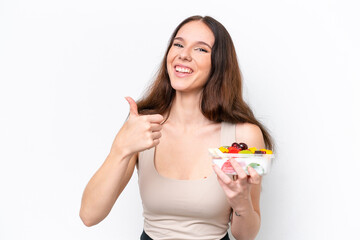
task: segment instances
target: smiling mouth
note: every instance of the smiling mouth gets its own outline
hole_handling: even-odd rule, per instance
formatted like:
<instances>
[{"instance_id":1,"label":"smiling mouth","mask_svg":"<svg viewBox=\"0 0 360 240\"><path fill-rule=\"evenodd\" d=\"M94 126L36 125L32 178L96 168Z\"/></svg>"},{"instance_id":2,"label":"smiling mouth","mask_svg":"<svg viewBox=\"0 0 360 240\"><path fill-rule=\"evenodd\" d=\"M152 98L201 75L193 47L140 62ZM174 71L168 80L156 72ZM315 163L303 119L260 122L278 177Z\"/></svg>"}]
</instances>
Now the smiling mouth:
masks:
<instances>
[{"instance_id":1,"label":"smiling mouth","mask_svg":"<svg viewBox=\"0 0 360 240\"><path fill-rule=\"evenodd\" d=\"M190 74L194 71L191 69L186 67L176 66L175 67L176 72L183 73L188 73Z\"/></svg>"}]
</instances>

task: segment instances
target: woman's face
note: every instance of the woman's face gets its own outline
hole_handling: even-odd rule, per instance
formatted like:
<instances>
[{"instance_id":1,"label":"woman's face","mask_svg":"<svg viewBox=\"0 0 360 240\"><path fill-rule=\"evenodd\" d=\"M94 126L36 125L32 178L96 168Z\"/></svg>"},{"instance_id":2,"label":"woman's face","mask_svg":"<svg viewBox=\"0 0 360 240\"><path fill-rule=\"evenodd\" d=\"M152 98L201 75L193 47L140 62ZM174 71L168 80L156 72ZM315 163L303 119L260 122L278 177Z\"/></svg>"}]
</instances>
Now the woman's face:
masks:
<instances>
[{"instance_id":1,"label":"woman's face","mask_svg":"<svg viewBox=\"0 0 360 240\"><path fill-rule=\"evenodd\" d=\"M202 21L192 21L182 26L178 32L167 55L167 68L172 86L176 91L187 92L201 91L209 77L211 66L211 52L215 39L211 30Z\"/></svg>"}]
</instances>

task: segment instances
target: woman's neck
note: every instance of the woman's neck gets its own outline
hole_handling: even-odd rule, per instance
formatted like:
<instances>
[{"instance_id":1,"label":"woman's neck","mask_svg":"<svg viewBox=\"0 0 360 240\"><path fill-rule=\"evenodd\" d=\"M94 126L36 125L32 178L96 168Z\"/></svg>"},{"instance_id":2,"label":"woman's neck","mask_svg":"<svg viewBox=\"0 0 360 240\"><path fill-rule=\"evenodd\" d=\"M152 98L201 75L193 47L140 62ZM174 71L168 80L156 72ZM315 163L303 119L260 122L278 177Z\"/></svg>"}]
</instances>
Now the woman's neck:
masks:
<instances>
[{"instance_id":1,"label":"woman's neck","mask_svg":"<svg viewBox=\"0 0 360 240\"><path fill-rule=\"evenodd\" d=\"M211 122L202 114L200 106L201 92L195 94L193 93L189 94L185 93L176 93L173 102L170 112L168 120L172 124L179 126L188 127L195 127L206 124Z\"/></svg>"}]
</instances>

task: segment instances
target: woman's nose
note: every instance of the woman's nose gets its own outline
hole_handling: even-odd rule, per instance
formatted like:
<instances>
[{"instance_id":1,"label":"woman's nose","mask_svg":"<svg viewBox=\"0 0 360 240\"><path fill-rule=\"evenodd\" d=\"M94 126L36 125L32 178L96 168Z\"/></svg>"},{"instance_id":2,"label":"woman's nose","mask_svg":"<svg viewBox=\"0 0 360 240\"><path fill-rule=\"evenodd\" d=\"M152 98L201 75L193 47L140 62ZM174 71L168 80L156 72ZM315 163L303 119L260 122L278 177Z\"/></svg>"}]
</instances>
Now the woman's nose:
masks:
<instances>
[{"instance_id":1,"label":"woman's nose","mask_svg":"<svg viewBox=\"0 0 360 240\"><path fill-rule=\"evenodd\" d=\"M183 48L179 55L179 58L182 60L191 61L192 59L190 51L190 49L184 48Z\"/></svg>"}]
</instances>

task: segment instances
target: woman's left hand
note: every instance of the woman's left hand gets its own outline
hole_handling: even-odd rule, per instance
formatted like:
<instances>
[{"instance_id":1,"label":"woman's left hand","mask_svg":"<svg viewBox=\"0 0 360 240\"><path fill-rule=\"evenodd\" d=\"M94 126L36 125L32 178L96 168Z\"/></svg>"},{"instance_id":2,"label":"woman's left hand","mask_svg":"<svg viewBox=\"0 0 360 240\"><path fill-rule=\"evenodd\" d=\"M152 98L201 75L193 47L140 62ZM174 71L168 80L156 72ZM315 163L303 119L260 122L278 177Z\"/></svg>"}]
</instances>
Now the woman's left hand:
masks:
<instances>
[{"instance_id":1,"label":"woman's left hand","mask_svg":"<svg viewBox=\"0 0 360 240\"><path fill-rule=\"evenodd\" d=\"M238 162L234 159L230 159L230 163L236 172L238 174L232 179L221 170L217 165L213 164L213 168L217 176L219 183L223 189L230 205L233 209L237 209L244 201L244 200L248 201L252 198L250 196L251 188L252 184L260 184L261 180L261 176L252 168L250 166L247 168L249 175L245 172Z\"/></svg>"}]
</instances>

